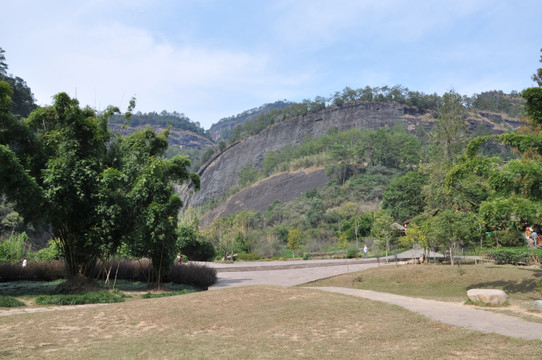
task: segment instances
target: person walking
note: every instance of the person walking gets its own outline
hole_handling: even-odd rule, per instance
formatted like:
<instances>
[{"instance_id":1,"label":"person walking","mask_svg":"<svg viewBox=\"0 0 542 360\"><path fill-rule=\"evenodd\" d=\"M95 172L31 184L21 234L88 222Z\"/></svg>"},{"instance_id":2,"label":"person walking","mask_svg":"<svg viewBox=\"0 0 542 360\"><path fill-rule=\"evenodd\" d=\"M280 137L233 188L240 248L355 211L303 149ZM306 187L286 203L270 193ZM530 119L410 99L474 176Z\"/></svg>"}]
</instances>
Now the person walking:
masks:
<instances>
[{"instance_id":1,"label":"person walking","mask_svg":"<svg viewBox=\"0 0 542 360\"><path fill-rule=\"evenodd\" d=\"M368 248L366 244L365 243L363 250L364 254L364 258L368 258L367 257Z\"/></svg>"},{"instance_id":2,"label":"person walking","mask_svg":"<svg viewBox=\"0 0 542 360\"><path fill-rule=\"evenodd\" d=\"M27 265L27 259L28 258L24 257L22 262L22 266L24 269Z\"/></svg>"}]
</instances>

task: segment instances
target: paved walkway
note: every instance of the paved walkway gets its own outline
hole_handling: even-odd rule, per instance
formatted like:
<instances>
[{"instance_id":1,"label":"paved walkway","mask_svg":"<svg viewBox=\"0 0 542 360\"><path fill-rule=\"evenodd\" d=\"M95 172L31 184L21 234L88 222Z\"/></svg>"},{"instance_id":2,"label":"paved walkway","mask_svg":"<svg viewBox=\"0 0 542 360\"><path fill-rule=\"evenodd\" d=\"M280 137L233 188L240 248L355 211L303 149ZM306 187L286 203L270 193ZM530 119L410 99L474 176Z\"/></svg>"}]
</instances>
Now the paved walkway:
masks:
<instances>
[{"instance_id":1,"label":"paved walkway","mask_svg":"<svg viewBox=\"0 0 542 360\"><path fill-rule=\"evenodd\" d=\"M403 296L367 290L333 287L310 287L316 291L329 291L393 304L424 315L433 320L448 324L486 333L495 333L511 337L542 340L542 324L527 321L514 317L483 310L460 304ZM385 262L377 263L375 259L355 260L326 260L270 262L246 262L231 264L208 264L218 269L218 282L209 289L216 290L234 286L261 285L296 286L324 278L351 272L359 271L378 266L386 266Z\"/></svg>"}]
</instances>

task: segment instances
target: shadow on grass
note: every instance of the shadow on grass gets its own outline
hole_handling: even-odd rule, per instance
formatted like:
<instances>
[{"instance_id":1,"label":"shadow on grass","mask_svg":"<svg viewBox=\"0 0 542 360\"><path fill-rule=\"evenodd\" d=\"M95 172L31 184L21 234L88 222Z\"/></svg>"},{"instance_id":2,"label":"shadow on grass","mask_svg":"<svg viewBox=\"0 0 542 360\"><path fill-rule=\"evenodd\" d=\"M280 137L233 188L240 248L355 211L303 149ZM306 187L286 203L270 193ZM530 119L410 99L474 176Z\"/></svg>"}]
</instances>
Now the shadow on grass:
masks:
<instances>
[{"instance_id":1,"label":"shadow on grass","mask_svg":"<svg viewBox=\"0 0 542 360\"><path fill-rule=\"evenodd\" d=\"M516 268L522 271L530 272L533 278L527 279L522 279L517 281L509 280L498 280L486 282L477 283L467 287L467 290L477 288L490 288L501 289L510 294L517 293L515 294L520 294L537 293L541 291L539 289L542 283L542 272L540 269L522 268Z\"/></svg>"},{"instance_id":2,"label":"shadow on grass","mask_svg":"<svg viewBox=\"0 0 542 360\"><path fill-rule=\"evenodd\" d=\"M0 294L7 296L18 297L46 295L57 295L62 293L62 292L59 286L66 281L62 279L48 282L46 281L18 281L4 282L0 283ZM115 289L122 291L128 292L147 291L149 288L149 284L145 282L122 280L118 280L115 285ZM166 283L163 284L166 289L171 291L190 290L200 290L192 286L173 283ZM103 287L103 290L112 290L112 284L106 284L102 281L98 281L98 284Z\"/></svg>"}]
</instances>

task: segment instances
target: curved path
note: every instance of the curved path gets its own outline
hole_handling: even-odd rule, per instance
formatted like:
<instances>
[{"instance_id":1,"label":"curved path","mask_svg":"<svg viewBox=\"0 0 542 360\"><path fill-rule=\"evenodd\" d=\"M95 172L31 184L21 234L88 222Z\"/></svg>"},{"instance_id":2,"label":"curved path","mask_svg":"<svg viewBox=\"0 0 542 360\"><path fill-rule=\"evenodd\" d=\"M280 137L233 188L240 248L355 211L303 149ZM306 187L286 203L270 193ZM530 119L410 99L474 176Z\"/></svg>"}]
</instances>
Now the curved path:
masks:
<instances>
[{"instance_id":1,"label":"curved path","mask_svg":"<svg viewBox=\"0 0 542 360\"><path fill-rule=\"evenodd\" d=\"M366 290L335 287L311 287L310 290L334 292L393 304L424 315L433 320L448 324L486 333L495 333L511 337L542 340L542 324L526 321L518 318L459 304L404 296ZM247 262L231 264L211 264L218 270L218 282L209 289L214 290L235 286L262 285L295 286L332 276L359 271L378 266L385 266L384 262L377 263L374 259L356 260L339 260L263 262Z\"/></svg>"}]
</instances>

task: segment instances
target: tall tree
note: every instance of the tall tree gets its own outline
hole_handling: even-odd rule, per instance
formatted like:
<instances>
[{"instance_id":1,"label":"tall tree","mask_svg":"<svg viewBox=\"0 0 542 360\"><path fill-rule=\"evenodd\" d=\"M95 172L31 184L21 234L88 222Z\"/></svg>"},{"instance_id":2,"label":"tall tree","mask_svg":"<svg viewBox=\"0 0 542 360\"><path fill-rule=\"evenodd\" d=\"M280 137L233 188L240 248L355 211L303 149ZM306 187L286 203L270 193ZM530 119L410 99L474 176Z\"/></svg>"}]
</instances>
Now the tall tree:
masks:
<instances>
[{"instance_id":1,"label":"tall tree","mask_svg":"<svg viewBox=\"0 0 542 360\"><path fill-rule=\"evenodd\" d=\"M466 110L462 102L462 97L454 91L443 94L443 104L439 111L439 115L434 128L430 134L431 143L429 161L422 167L421 171L429 175L427 185L423 188L427 206L430 209L450 207L453 200L442 186L445 176L464 149L467 139L467 135L468 125L466 121Z\"/></svg>"},{"instance_id":2,"label":"tall tree","mask_svg":"<svg viewBox=\"0 0 542 360\"><path fill-rule=\"evenodd\" d=\"M408 172L401 177L394 179L386 188L383 195L383 201L382 205L384 209L388 209L391 215L396 221L401 222L408 220L423 212L425 205L425 200L422 194L422 189L425 185L427 181L427 176L416 170Z\"/></svg>"},{"instance_id":3,"label":"tall tree","mask_svg":"<svg viewBox=\"0 0 542 360\"><path fill-rule=\"evenodd\" d=\"M169 258L175 244L177 215L181 202L173 189L172 182L193 181L199 188L199 177L188 172L189 161L185 158L175 157L170 160L162 160L161 156L167 147L167 133L160 138L150 129L126 139L112 136L107 126L108 116L119 109L111 108L99 117L89 108L81 109L77 100L64 93L55 96L53 105L35 110L26 121L17 124L33 130L31 140L32 146L19 146L28 134L23 131L20 141L2 139L4 144L0 145L2 160L1 174L9 179L0 186L0 191L16 204L26 220L39 218L49 226L51 234L63 252L69 279L75 281L85 281L91 278L97 260L114 252L123 241L137 242L144 255L151 257L154 267L158 269L158 277L164 274L159 271ZM10 119L5 101L0 100L0 119ZM2 94L4 87L0 86L0 99L6 99Z\"/></svg>"},{"instance_id":4,"label":"tall tree","mask_svg":"<svg viewBox=\"0 0 542 360\"><path fill-rule=\"evenodd\" d=\"M542 87L542 66L540 69L539 67L535 73L536 74L533 74L532 78L538 85L538 86ZM540 63L542 63L542 54L540 57ZM539 50L542 52L542 49Z\"/></svg>"}]
</instances>

